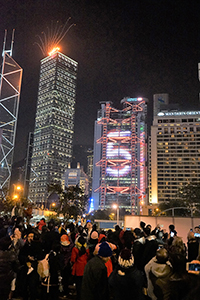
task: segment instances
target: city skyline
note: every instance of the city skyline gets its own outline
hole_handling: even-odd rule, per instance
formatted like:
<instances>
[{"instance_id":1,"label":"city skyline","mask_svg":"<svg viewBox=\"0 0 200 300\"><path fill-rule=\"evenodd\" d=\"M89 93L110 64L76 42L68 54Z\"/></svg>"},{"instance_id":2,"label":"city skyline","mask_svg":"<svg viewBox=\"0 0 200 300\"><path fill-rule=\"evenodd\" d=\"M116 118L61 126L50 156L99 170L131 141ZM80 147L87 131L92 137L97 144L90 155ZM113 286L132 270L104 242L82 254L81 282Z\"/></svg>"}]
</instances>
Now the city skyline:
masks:
<instances>
[{"instance_id":1,"label":"city skyline","mask_svg":"<svg viewBox=\"0 0 200 300\"><path fill-rule=\"evenodd\" d=\"M114 106L118 106L119 101L126 96L136 97L140 95L150 100L148 111L149 124L150 125L153 94L158 93L169 93L170 102L177 102L186 108L191 109L197 107L200 88L198 77L197 64L200 60L200 17L198 13L200 4L195 1L153 1L127 1L100 1L94 1L91 5L82 0L75 3L67 3L61 0L55 2L50 0L37 3L33 1L20 2L17 6L15 0L4 4L0 13L1 20L0 33L0 40L3 40L4 30L16 29L13 57L22 67L24 71L16 141L15 162L25 157L25 148L28 132L34 130L34 118L36 109L37 91L39 76L39 63L42 57L38 48L33 45L36 40L36 35L40 34L51 24L51 20L59 20L62 25L70 15L76 26L71 29L61 43L61 51L68 56L79 62L79 75L77 85L77 103L75 119L75 135L74 144L93 145L93 126L100 101L113 101Z\"/></svg>"}]
</instances>

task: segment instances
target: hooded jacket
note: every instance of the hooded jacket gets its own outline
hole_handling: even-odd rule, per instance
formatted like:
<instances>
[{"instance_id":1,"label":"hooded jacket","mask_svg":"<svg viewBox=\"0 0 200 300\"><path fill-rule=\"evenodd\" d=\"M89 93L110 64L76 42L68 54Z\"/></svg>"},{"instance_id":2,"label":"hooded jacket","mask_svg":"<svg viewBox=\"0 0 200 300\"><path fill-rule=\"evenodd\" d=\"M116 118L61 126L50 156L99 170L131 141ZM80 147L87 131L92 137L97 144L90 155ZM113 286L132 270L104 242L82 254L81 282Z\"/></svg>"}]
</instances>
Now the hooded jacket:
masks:
<instances>
[{"instance_id":1,"label":"hooded jacket","mask_svg":"<svg viewBox=\"0 0 200 300\"><path fill-rule=\"evenodd\" d=\"M170 299L170 281L169 279L172 274L172 268L169 262L163 263L158 263L156 257L153 257L145 266L145 271L147 279L147 284L148 296L153 300L157 300L157 299L161 300L165 300Z\"/></svg>"}]
</instances>

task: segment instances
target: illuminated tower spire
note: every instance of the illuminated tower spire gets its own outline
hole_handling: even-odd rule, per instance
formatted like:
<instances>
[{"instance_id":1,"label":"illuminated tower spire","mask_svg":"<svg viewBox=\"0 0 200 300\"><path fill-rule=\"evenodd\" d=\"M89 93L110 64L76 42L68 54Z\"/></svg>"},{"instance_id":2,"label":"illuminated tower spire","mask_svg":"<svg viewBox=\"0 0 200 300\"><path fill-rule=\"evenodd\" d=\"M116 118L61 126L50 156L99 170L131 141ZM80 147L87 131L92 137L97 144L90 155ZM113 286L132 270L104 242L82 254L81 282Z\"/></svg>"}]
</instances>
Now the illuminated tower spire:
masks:
<instances>
[{"instance_id":1,"label":"illuminated tower spire","mask_svg":"<svg viewBox=\"0 0 200 300\"><path fill-rule=\"evenodd\" d=\"M21 86L22 74L22 69L15 61L12 57L13 46L14 42L14 31L13 29L11 45L10 50L6 50L7 31L5 31L3 50L2 54L3 58L2 68L1 72L0 93L0 187L1 191L5 188L9 187L10 178L11 174L11 169L13 158L15 140L17 123L19 103Z\"/></svg>"}]
</instances>

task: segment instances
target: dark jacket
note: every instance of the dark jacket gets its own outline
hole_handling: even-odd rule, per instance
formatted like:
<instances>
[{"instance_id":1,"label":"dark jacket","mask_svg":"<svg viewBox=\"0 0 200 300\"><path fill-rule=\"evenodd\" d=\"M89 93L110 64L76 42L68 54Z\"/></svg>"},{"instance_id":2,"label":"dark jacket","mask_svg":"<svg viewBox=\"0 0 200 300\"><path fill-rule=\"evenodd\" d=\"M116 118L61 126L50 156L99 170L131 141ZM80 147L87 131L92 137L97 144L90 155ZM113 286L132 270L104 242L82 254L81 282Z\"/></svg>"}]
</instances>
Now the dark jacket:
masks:
<instances>
[{"instance_id":1,"label":"dark jacket","mask_svg":"<svg viewBox=\"0 0 200 300\"><path fill-rule=\"evenodd\" d=\"M10 291L10 284L14 277L14 272L17 272L18 265L18 261L14 251L4 251L0 250L0 291L2 287L3 288L9 288Z\"/></svg>"},{"instance_id":2,"label":"dark jacket","mask_svg":"<svg viewBox=\"0 0 200 300\"><path fill-rule=\"evenodd\" d=\"M198 255L199 249L199 243L196 239L193 239L189 240L187 244L188 248L188 261L191 262L192 260L196 260Z\"/></svg>"},{"instance_id":3,"label":"dark jacket","mask_svg":"<svg viewBox=\"0 0 200 300\"><path fill-rule=\"evenodd\" d=\"M145 299L143 294L142 289L144 285L144 278L141 271L137 270L134 266L127 269L128 270L123 270L118 267L116 268L110 276L108 281L110 286L113 291L114 295L114 299L117 300L128 299L141 300Z\"/></svg>"},{"instance_id":4,"label":"dark jacket","mask_svg":"<svg viewBox=\"0 0 200 300\"><path fill-rule=\"evenodd\" d=\"M95 256L90 260L89 261L85 267L84 272L82 283L81 300L108 300L109 298L108 288L107 269L104 262L102 260L99 256Z\"/></svg>"}]
</instances>

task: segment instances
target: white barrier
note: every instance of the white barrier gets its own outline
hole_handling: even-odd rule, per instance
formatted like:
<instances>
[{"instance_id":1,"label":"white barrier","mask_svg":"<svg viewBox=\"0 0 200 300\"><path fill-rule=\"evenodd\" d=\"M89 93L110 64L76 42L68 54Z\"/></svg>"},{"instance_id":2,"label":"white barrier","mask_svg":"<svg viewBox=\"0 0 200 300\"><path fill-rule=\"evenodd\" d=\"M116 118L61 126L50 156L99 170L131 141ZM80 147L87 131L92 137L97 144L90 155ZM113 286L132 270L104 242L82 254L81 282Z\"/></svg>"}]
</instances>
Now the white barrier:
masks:
<instances>
[{"instance_id":1,"label":"white barrier","mask_svg":"<svg viewBox=\"0 0 200 300\"><path fill-rule=\"evenodd\" d=\"M155 228L157 224L161 224L166 231L169 232L169 226L170 224L174 224L177 235L183 238L184 243L187 243L187 235L191 228L193 228L200 225L200 218L196 218L184 217L186 218L180 217L168 217L148 216L144 216L140 215L142 216L125 216L125 220L124 225L125 228L133 228L140 227L140 222L142 221L146 223L146 225L149 224L151 225L153 230Z\"/></svg>"}]
</instances>

